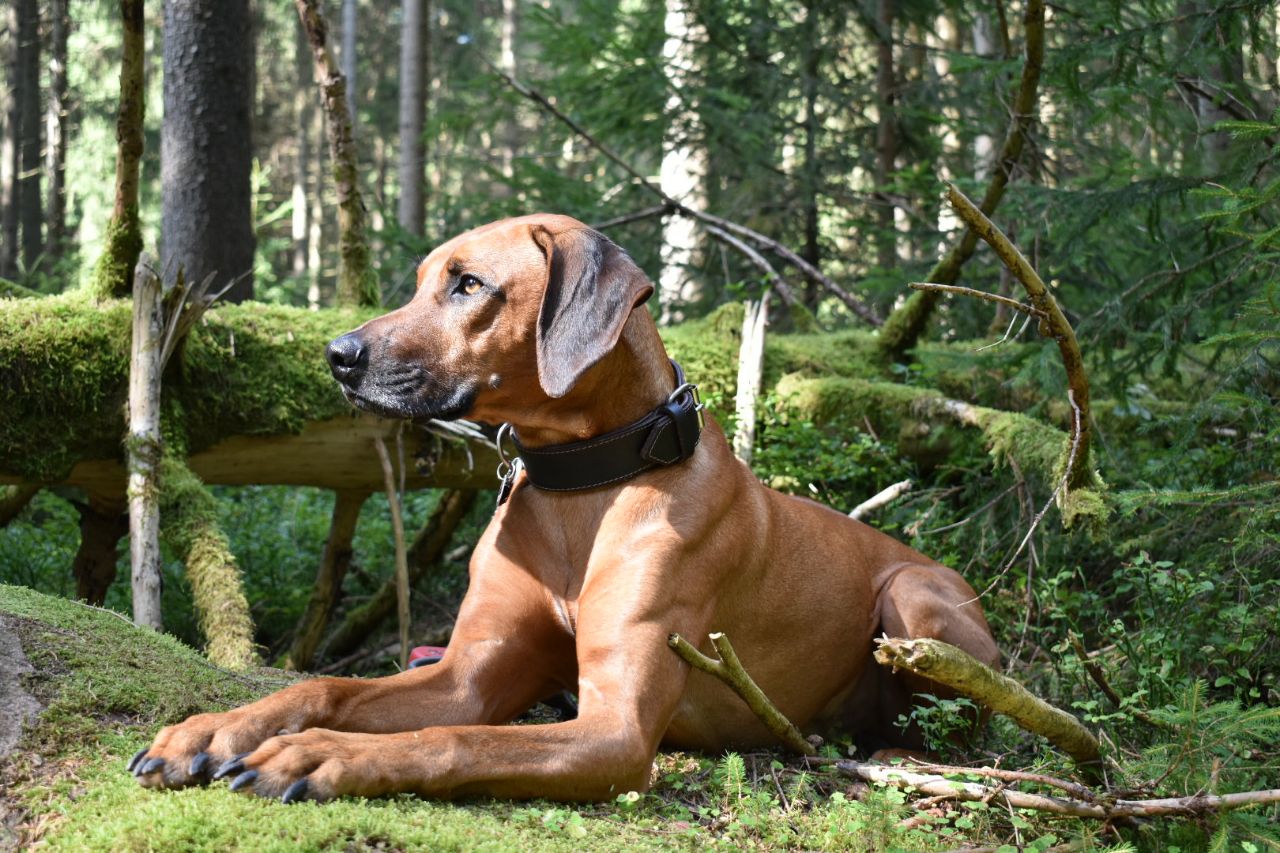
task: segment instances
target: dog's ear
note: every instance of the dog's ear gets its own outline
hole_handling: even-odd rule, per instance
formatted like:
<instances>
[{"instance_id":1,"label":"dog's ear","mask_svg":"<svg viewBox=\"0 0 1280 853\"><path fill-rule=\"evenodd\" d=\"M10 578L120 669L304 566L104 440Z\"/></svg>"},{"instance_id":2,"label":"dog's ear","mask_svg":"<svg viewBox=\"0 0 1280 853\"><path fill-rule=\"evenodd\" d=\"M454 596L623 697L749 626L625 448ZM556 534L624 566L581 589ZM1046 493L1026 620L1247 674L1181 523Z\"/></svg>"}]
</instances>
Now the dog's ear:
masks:
<instances>
[{"instance_id":1,"label":"dog's ear","mask_svg":"<svg viewBox=\"0 0 1280 853\"><path fill-rule=\"evenodd\" d=\"M539 224L532 228L532 237L546 255L546 283L538 321L536 350L539 381L545 393L554 398L565 396L585 371L597 363L615 347L631 311L653 293L653 285L625 252L601 234L588 228L572 228L554 234Z\"/></svg>"}]
</instances>

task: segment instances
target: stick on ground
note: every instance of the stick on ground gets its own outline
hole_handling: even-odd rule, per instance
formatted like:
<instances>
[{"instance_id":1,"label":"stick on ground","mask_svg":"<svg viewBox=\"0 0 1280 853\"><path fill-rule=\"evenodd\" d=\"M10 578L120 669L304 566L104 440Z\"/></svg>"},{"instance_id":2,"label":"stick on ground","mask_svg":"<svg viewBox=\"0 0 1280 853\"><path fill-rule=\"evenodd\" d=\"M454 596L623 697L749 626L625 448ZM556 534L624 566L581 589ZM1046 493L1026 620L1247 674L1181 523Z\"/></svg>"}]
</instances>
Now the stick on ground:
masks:
<instances>
[{"instance_id":1,"label":"stick on ground","mask_svg":"<svg viewBox=\"0 0 1280 853\"><path fill-rule=\"evenodd\" d=\"M778 739L792 750L803 755L816 755L816 749L784 715L777 709L744 669L727 637L722 633L716 632L708 636L721 659L717 661L705 655L677 634L668 635L668 644L679 656L693 667L716 677L735 691Z\"/></svg>"}]
</instances>

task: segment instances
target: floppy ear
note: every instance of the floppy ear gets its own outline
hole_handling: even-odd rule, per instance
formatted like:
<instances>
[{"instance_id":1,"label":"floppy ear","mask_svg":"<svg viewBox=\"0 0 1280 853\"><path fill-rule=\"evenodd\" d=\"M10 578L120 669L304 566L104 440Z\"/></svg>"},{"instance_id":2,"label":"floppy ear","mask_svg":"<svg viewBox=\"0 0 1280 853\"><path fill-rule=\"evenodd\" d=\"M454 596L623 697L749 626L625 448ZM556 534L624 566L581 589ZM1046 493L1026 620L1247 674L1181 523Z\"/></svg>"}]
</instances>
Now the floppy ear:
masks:
<instances>
[{"instance_id":1,"label":"floppy ear","mask_svg":"<svg viewBox=\"0 0 1280 853\"><path fill-rule=\"evenodd\" d=\"M586 370L598 362L615 347L632 309L644 302L653 292L653 285L624 251L598 232L585 228L573 228L554 234L541 225L532 227L532 236L547 258L547 278L538 322L536 351L539 381L545 393L554 398L565 396Z\"/></svg>"}]
</instances>

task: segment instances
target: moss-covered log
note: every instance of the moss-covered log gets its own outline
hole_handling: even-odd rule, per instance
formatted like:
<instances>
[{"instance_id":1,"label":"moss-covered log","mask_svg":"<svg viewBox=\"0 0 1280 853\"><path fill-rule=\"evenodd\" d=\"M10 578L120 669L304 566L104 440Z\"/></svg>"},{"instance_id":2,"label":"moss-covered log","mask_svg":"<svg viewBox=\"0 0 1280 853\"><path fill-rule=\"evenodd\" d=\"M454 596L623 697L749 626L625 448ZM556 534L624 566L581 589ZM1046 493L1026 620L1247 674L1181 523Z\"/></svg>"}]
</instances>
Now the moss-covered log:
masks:
<instances>
[{"instance_id":1,"label":"moss-covered log","mask_svg":"<svg viewBox=\"0 0 1280 853\"><path fill-rule=\"evenodd\" d=\"M161 538L184 561L199 625L207 643L206 654L215 664L233 669L243 669L257 662L253 644L253 625L238 566L227 539L218 525L215 499L193 473L179 460L167 454L161 464Z\"/></svg>"}]
</instances>

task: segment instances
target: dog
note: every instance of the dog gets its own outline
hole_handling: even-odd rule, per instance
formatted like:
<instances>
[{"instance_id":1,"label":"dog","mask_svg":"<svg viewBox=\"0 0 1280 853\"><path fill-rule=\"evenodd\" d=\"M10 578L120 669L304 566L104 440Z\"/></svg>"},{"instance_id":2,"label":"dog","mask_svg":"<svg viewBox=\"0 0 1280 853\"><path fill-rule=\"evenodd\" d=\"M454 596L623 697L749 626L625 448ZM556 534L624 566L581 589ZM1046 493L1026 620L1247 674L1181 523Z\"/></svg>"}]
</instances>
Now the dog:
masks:
<instances>
[{"instance_id":1,"label":"dog","mask_svg":"<svg viewBox=\"0 0 1280 853\"><path fill-rule=\"evenodd\" d=\"M395 418L464 418L507 426L499 441L520 459L504 466L500 502L471 559L469 585L447 650L439 664L375 679L315 678L229 712L200 714L165 729L128 766L144 787L175 788L230 777L231 788L288 801L410 792L433 798L478 795L590 802L647 789L658 746L712 752L775 743L765 726L726 685L684 663L666 643L673 632L709 650L708 632L725 632L754 680L792 722L805 729L838 727L884 746L920 747L894 723L919 692L945 692L917 676L890 673L872 661L873 637L938 637L991 664L999 654L973 590L959 574L858 521L817 503L769 490L740 462L667 353L645 303L655 288L628 255L606 237L570 217L543 214L503 220L467 232L439 246L420 264L412 301L331 342L327 359L348 400L361 409ZM539 701L568 688L580 697L577 718L543 725L504 725Z\"/></svg>"}]
</instances>

